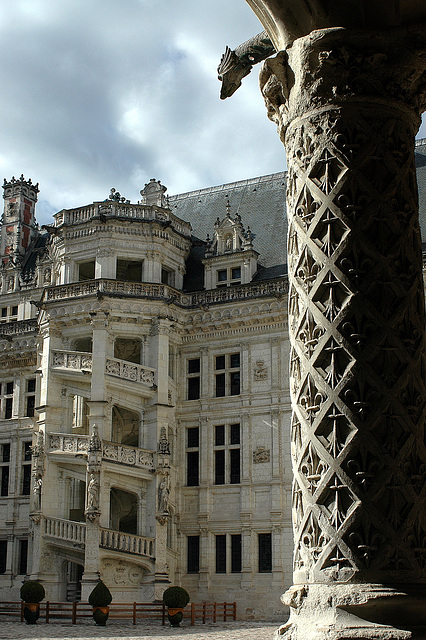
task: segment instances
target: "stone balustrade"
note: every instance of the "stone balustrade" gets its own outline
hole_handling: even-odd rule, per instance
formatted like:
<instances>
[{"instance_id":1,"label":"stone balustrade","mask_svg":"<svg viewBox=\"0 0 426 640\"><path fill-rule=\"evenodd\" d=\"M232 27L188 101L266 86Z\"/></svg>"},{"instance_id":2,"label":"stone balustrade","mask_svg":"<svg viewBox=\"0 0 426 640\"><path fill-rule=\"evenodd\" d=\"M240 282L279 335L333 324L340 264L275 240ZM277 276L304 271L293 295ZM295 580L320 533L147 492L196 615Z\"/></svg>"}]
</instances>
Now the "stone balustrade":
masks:
<instances>
[{"instance_id":1,"label":"stone balustrade","mask_svg":"<svg viewBox=\"0 0 426 640\"><path fill-rule=\"evenodd\" d=\"M175 216L167 209L163 209L159 207L109 201L105 201L82 207L75 209L65 210L61 211L55 215L55 226L68 225L77 225L86 222L91 219L98 218L105 220L115 218L144 221L153 221L170 223L171 227L181 234L187 237L191 235L191 224L181 220Z\"/></svg>"},{"instance_id":2,"label":"stone balustrade","mask_svg":"<svg viewBox=\"0 0 426 640\"><path fill-rule=\"evenodd\" d=\"M62 368L74 370L79 370L92 371L92 354L87 352L83 352L59 350L53 350L51 358L51 364L52 368Z\"/></svg>"},{"instance_id":3,"label":"stone balustrade","mask_svg":"<svg viewBox=\"0 0 426 640\"><path fill-rule=\"evenodd\" d=\"M107 375L119 378L126 381L130 381L145 384L152 386L154 383L154 378L155 370L144 366L115 358L107 358L106 360L105 371Z\"/></svg>"},{"instance_id":4,"label":"stone balustrade","mask_svg":"<svg viewBox=\"0 0 426 640\"><path fill-rule=\"evenodd\" d=\"M107 461L114 462L149 470L154 470L154 456L153 452L138 448L125 445L117 444L110 442L103 442L102 453L102 459Z\"/></svg>"},{"instance_id":5,"label":"stone balustrade","mask_svg":"<svg viewBox=\"0 0 426 640\"><path fill-rule=\"evenodd\" d=\"M88 451L89 441L89 436L68 434L58 434L52 433L47 435L46 449L48 453L52 453L57 452L74 454L81 453L85 453Z\"/></svg>"},{"instance_id":6,"label":"stone balustrade","mask_svg":"<svg viewBox=\"0 0 426 640\"><path fill-rule=\"evenodd\" d=\"M125 533L103 528L100 528L100 547L116 551L154 558L155 556L155 539L126 533Z\"/></svg>"},{"instance_id":7,"label":"stone balustrade","mask_svg":"<svg viewBox=\"0 0 426 640\"><path fill-rule=\"evenodd\" d=\"M0 339L4 336L8 336L19 335L32 332L38 330L37 318L23 320L7 322L7 323L0 324Z\"/></svg>"},{"instance_id":8,"label":"stone balustrade","mask_svg":"<svg viewBox=\"0 0 426 640\"><path fill-rule=\"evenodd\" d=\"M107 279L100 279L77 283L73 283L49 287L45 289L43 296L43 302L48 303L60 300L68 300L96 295L99 296L124 297L159 300L186 308L205 306L234 302L270 296L279 297L288 293L288 282L287 275L279 278L223 288L193 293L183 293L168 285L152 283L125 282Z\"/></svg>"},{"instance_id":9,"label":"stone balustrade","mask_svg":"<svg viewBox=\"0 0 426 640\"><path fill-rule=\"evenodd\" d=\"M154 470L154 452L136 447L103 441L102 446L102 459L110 462L128 465L136 468L145 469L150 471ZM82 435L51 433L46 435L46 453L83 454L87 453L89 445L90 436Z\"/></svg>"},{"instance_id":10,"label":"stone balustrade","mask_svg":"<svg viewBox=\"0 0 426 640\"><path fill-rule=\"evenodd\" d=\"M86 528L86 524L60 518L44 517L44 534L49 537L65 541L83 545L85 542Z\"/></svg>"}]
</instances>

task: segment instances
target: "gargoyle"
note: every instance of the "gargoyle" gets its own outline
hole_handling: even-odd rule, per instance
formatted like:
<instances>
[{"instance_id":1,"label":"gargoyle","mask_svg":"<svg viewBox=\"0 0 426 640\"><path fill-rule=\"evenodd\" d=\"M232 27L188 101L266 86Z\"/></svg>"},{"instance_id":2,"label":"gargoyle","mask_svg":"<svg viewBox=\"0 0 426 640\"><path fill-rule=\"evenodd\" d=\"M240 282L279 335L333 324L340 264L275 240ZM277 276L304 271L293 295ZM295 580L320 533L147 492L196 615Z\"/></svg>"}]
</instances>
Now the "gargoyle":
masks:
<instances>
[{"instance_id":1,"label":"gargoyle","mask_svg":"<svg viewBox=\"0 0 426 640\"><path fill-rule=\"evenodd\" d=\"M218 68L218 78L222 83L220 98L223 99L230 97L241 85L242 79L249 74L253 66L272 55L276 50L265 30L240 45L233 51L227 46Z\"/></svg>"}]
</instances>

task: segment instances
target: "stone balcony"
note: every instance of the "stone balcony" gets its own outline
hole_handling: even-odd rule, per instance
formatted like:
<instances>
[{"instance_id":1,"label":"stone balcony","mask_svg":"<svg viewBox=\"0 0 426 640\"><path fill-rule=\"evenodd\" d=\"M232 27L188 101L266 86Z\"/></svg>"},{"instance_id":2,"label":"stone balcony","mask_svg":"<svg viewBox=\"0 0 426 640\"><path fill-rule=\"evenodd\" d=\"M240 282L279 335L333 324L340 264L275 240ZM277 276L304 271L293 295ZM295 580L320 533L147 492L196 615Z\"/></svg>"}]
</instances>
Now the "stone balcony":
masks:
<instances>
[{"instance_id":1,"label":"stone balcony","mask_svg":"<svg viewBox=\"0 0 426 640\"><path fill-rule=\"evenodd\" d=\"M114 443L107 441L102 441L102 460L108 462L129 466L134 468L153 472L155 468L154 463L154 452L152 451L130 446ZM70 456L74 457L80 454L83 458L87 454L89 445L89 436L83 435L49 433L46 438L46 453L63 457Z\"/></svg>"},{"instance_id":2,"label":"stone balcony","mask_svg":"<svg viewBox=\"0 0 426 640\"><path fill-rule=\"evenodd\" d=\"M191 308L204 307L212 305L236 302L258 298L273 297L282 297L288 293L288 277L282 277L240 285L191 293L184 293L168 285L152 283L125 282L108 279L100 279L61 285L46 288L43 294L41 306L59 301L74 300L93 296L102 297L112 297L146 299L162 301L168 304L174 304L183 308Z\"/></svg>"},{"instance_id":3,"label":"stone balcony","mask_svg":"<svg viewBox=\"0 0 426 640\"><path fill-rule=\"evenodd\" d=\"M55 226L60 226L64 225L69 226L80 225L91 221L102 220L102 222L115 219L145 222L157 222L166 224L185 237L190 237L191 233L191 227L190 223L184 221L173 215L169 209L156 206L150 206L128 203L124 203L112 201L106 201L102 202L96 202L90 205L74 209L64 210L54 215L55 221Z\"/></svg>"},{"instance_id":4,"label":"stone balcony","mask_svg":"<svg viewBox=\"0 0 426 640\"><path fill-rule=\"evenodd\" d=\"M155 369L116 358L106 358L105 373L109 376L128 382L132 382L152 387L155 377ZM85 373L91 373L93 360L92 353L61 350L53 350L51 356L51 368L54 370L62 370Z\"/></svg>"},{"instance_id":5,"label":"stone balcony","mask_svg":"<svg viewBox=\"0 0 426 640\"><path fill-rule=\"evenodd\" d=\"M8 338L38 331L38 327L37 318L32 318L34 319L17 320L0 324L0 339Z\"/></svg>"},{"instance_id":6,"label":"stone balcony","mask_svg":"<svg viewBox=\"0 0 426 640\"><path fill-rule=\"evenodd\" d=\"M105 528L99 528L99 546L102 548L122 553L153 559L155 558L155 539L117 531ZM85 523L77 522L60 518L42 517L42 529L44 537L65 546L72 545L73 548L84 548L86 536L86 527Z\"/></svg>"}]
</instances>

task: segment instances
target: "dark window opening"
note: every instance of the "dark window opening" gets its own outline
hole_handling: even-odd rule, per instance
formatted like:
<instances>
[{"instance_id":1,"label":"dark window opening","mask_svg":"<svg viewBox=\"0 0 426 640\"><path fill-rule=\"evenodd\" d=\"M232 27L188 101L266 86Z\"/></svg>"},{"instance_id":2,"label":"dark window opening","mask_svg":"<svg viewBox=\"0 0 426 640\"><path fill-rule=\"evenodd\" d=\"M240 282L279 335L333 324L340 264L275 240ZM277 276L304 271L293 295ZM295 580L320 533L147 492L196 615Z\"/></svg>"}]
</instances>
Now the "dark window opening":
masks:
<instances>
[{"instance_id":1,"label":"dark window opening","mask_svg":"<svg viewBox=\"0 0 426 640\"><path fill-rule=\"evenodd\" d=\"M5 419L10 419L12 416L13 403L13 399L11 398L6 398L5 401L5 413L4 415Z\"/></svg>"},{"instance_id":2,"label":"dark window opening","mask_svg":"<svg viewBox=\"0 0 426 640\"><path fill-rule=\"evenodd\" d=\"M192 427L187 429L187 447L189 448L198 447L199 445L199 428L197 427Z\"/></svg>"},{"instance_id":3,"label":"dark window opening","mask_svg":"<svg viewBox=\"0 0 426 640\"><path fill-rule=\"evenodd\" d=\"M187 398L188 400L199 399L200 397L200 378L198 377L191 377L193 378L188 378L188 389Z\"/></svg>"},{"instance_id":4,"label":"dark window opening","mask_svg":"<svg viewBox=\"0 0 426 640\"><path fill-rule=\"evenodd\" d=\"M187 573L199 573L200 542L199 536L187 536Z\"/></svg>"},{"instance_id":5,"label":"dark window opening","mask_svg":"<svg viewBox=\"0 0 426 640\"><path fill-rule=\"evenodd\" d=\"M32 393L35 392L36 388L36 379L28 379L27 382L27 391L28 393Z\"/></svg>"},{"instance_id":6,"label":"dark window opening","mask_svg":"<svg viewBox=\"0 0 426 640\"><path fill-rule=\"evenodd\" d=\"M9 462L10 460L10 443L6 443L2 445L2 462Z\"/></svg>"},{"instance_id":7,"label":"dark window opening","mask_svg":"<svg viewBox=\"0 0 426 640\"><path fill-rule=\"evenodd\" d=\"M1 469L1 490L0 492L2 497L7 496L8 496L9 476L9 467L4 465Z\"/></svg>"},{"instance_id":8,"label":"dark window opening","mask_svg":"<svg viewBox=\"0 0 426 640\"><path fill-rule=\"evenodd\" d=\"M224 397L225 395L226 388L225 387L225 374L220 374L216 375L216 386L215 393L216 397Z\"/></svg>"},{"instance_id":9,"label":"dark window opening","mask_svg":"<svg viewBox=\"0 0 426 640\"><path fill-rule=\"evenodd\" d=\"M122 259L117 259L116 270L116 279L121 281L142 282L142 262Z\"/></svg>"},{"instance_id":10,"label":"dark window opening","mask_svg":"<svg viewBox=\"0 0 426 640\"><path fill-rule=\"evenodd\" d=\"M230 449L230 484L236 484L240 483L240 449Z\"/></svg>"},{"instance_id":11,"label":"dark window opening","mask_svg":"<svg viewBox=\"0 0 426 640\"><path fill-rule=\"evenodd\" d=\"M187 452L187 486L199 486L199 451L194 451L192 452Z\"/></svg>"},{"instance_id":12,"label":"dark window opening","mask_svg":"<svg viewBox=\"0 0 426 640\"><path fill-rule=\"evenodd\" d=\"M19 558L18 571L18 575L26 575L27 571L28 547L28 539L23 539L19 541Z\"/></svg>"},{"instance_id":13,"label":"dark window opening","mask_svg":"<svg viewBox=\"0 0 426 640\"><path fill-rule=\"evenodd\" d=\"M79 271L78 277L80 282L82 281L93 280L95 277L95 259L78 265Z\"/></svg>"},{"instance_id":14,"label":"dark window opening","mask_svg":"<svg viewBox=\"0 0 426 640\"><path fill-rule=\"evenodd\" d=\"M268 573L272 571L272 537L270 533L264 534L258 534L258 540L259 562L259 573Z\"/></svg>"},{"instance_id":15,"label":"dark window opening","mask_svg":"<svg viewBox=\"0 0 426 640\"><path fill-rule=\"evenodd\" d=\"M225 450L221 449L222 450L215 451L215 484L225 484Z\"/></svg>"},{"instance_id":16,"label":"dark window opening","mask_svg":"<svg viewBox=\"0 0 426 640\"><path fill-rule=\"evenodd\" d=\"M236 573L241 572L242 566L242 542L241 533L236 535L231 535L231 572Z\"/></svg>"},{"instance_id":17,"label":"dark window opening","mask_svg":"<svg viewBox=\"0 0 426 640\"><path fill-rule=\"evenodd\" d=\"M27 396L26 401L26 414L24 414L28 417L32 417L34 416L35 402L35 396L31 395L33 396Z\"/></svg>"},{"instance_id":18,"label":"dark window opening","mask_svg":"<svg viewBox=\"0 0 426 640\"><path fill-rule=\"evenodd\" d=\"M0 540L0 574L4 574L6 571L7 549L7 540Z\"/></svg>"},{"instance_id":19,"label":"dark window opening","mask_svg":"<svg viewBox=\"0 0 426 640\"><path fill-rule=\"evenodd\" d=\"M216 573L226 573L226 535L216 535Z\"/></svg>"}]
</instances>

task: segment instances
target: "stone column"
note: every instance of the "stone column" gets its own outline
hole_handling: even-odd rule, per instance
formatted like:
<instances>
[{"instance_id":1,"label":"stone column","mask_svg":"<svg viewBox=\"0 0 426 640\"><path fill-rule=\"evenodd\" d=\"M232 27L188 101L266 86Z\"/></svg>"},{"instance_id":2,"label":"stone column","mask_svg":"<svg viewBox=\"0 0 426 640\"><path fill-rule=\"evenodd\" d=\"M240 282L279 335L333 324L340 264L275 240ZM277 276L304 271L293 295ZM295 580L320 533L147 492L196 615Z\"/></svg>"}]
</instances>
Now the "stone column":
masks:
<instances>
[{"instance_id":1,"label":"stone column","mask_svg":"<svg viewBox=\"0 0 426 640\"><path fill-rule=\"evenodd\" d=\"M321 29L299 39L264 64L259 78L270 118L275 121L286 150L288 165L287 204L289 223L288 252L290 290L289 315L291 350L292 449L293 471L294 585L281 599L292 608L289 622L278 631L290 640L386 639L410 638L413 625L422 625L420 613L425 580L424 533L421 523L425 476L425 446L424 442L425 390L422 356L425 320L414 150L414 140L426 102L426 31L424 26L375 32L336 28Z\"/></svg>"}]
</instances>

